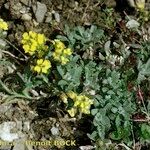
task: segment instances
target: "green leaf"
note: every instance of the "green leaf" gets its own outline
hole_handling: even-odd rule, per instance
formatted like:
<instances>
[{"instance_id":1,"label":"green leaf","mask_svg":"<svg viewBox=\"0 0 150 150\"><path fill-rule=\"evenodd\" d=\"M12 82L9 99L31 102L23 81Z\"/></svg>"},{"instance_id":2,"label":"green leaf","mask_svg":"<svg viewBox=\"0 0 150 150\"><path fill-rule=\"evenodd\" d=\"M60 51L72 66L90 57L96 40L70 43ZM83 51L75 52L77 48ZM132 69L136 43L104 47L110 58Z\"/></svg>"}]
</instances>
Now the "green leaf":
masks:
<instances>
[{"instance_id":1,"label":"green leaf","mask_svg":"<svg viewBox=\"0 0 150 150\"><path fill-rule=\"evenodd\" d=\"M67 81L63 80L61 80L58 82L58 86L59 84L62 88L63 87L68 84Z\"/></svg>"},{"instance_id":2,"label":"green leaf","mask_svg":"<svg viewBox=\"0 0 150 150\"><path fill-rule=\"evenodd\" d=\"M94 116L98 113L99 109L92 109L91 112L92 115Z\"/></svg>"},{"instance_id":3,"label":"green leaf","mask_svg":"<svg viewBox=\"0 0 150 150\"><path fill-rule=\"evenodd\" d=\"M88 137L92 140L96 140L97 134L97 132L95 131L93 131L92 134L87 134Z\"/></svg>"},{"instance_id":4,"label":"green leaf","mask_svg":"<svg viewBox=\"0 0 150 150\"><path fill-rule=\"evenodd\" d=\"M121 121L122 121L119 114L118 116L117 114L116 120L115 118L115 122L116 128L120 128L118 127L121 126Z\"/></svg>"},{"instance_id":5,"label":"green leaf","mask_svg":"<svg viewBox=\"0 0 150 150\"><path fill-rule=\"evenodd\" d=\"M63 71L62 66L57 66L57 69L58 71L62 78L64 75L64 69Z\"/></svg>"},{"instance_id":6,"label":"green leaf","mask_svg":"<svg viewBox=\"0 0 150 150\"><path fill-rule=\"evenodd\" d=\"M146 124L142 124L141 126L141 130L142 136L145 140L150 140L150 125Z\"/></svg>"}]
</instances>

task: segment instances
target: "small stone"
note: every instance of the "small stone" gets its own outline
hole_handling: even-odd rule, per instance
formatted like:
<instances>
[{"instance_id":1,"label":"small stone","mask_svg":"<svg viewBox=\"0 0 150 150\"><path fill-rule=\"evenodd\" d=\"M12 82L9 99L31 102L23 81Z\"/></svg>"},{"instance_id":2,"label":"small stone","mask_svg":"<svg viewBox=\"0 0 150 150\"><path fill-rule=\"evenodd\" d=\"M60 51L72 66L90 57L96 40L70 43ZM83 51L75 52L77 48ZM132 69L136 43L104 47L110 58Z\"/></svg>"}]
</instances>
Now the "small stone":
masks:
<instances>
[{"instance_id":1,"label":"small stone","mask_svg":"<svg viewBox=\"0 0 150 150\"><path fill-rule=\"evenodd\" d=\"M24 14L27 13L27 9L28 8L24 7L20 10L20 13Z\"/></svg>"},{"instance_id":2,"label":"small stone","mask_svg":"<svg viewBox=\"0 0 150 150\"><path fill-rule=\"evenodd\" d=\"M29 0L20 0L20 2L27 6L29 5Z\"/></svg>"},{"instance_id":3,"label":"small stone","mask_svg":"<svg viewBox=\"0 0 150 150\"><path fill-rule=\"evenodd\" d=\"M59 13L58 13L54 11L51 12L54 14L54 15L56 22L60 22L60 17Z\"/></svg>"},{"instance_id":4,"label":"small stone","mask_svg":"<svg viewBox=\"0 0 150 150\"><path fill-rule=\"evenodd\" d=\"M2 140L12 142L14 140L19 138L19 135L16 133L12 133L10 132L12 128L13 129L15 126L15 122L2 122L4 123L0 124L0 137Z\"/></svg>"},{"instance_id":5,"label":"small stone","mask_svg":"<svg viewBox=\"0 0 150 150\"><path fill-rule=\"evenodd\" d=\"M4 4L4 7L7 9L9 9L9 3L8 2Z\"/></svg>"},{"instance_id":6,"label":"small stone","mask_svg":"<svg viewBox=\"0 0 150 150\"><path fill-rule=\"evenodd\" d=\"M35 21L37 20L33 19L33 24L35 27L39 25L39 23Z\"/></svg>"},{"instance_id":7,"label":"small stone","mask_svg":"<svg viewBox=\"0 0 150 150\"><path fill-rule=\"evenodd\" d=\"M126 23L126 27L129 29L136 29L140 26L139 22L135 21L137 20L132 19L130 20Z\"/></svg>"},{"instance_id":8,"label":"small stone","mask_svg":"<svg viewBox=\"0 0 150 150\"><path fill-rule=\"evenodd\" d=\"M47 10L47 8L45 4L38 2L35 4L37 5L33 5L32 8L36 18L37 22L41 23L42 22L43 22L45 14L46 14Z\"/></svg>"},{"instance_id":9,"label":"small stone","mask_svg":"<svg viewBox=\"0 0 150 150\"><path fill-rule=\"evenodd\" d=\"M29 131L30 129L30 123L31 122L27 121L23 123L25 124L24 125L23 130L25 131Z\"/></svg>"},{"instance_id":10,"label":"small stone","mask_svg":"<svg viewBox=\"0 0 150 150\"><path fill-rule=\"evenodd\" d=\"M19 11L17 12L15 13L19 13L19 12L22 8L22 4L21 3L17 3L17 4L12 7L12 9L15 11Z\"/></svg>"},{"instance_id":11,"label":"small stone","mask_svg":"<svg viewBox=\"0 0 150 150\"><path fill-rule=\"evenodd\" d=\"M33 18L28 14L23 14L21 18L21 19L25 21L29 21Z\"/></svg>"},{"instance_id":12,"label":"small stone","mask_svg":"<svg viewBox=\"0 0 150 150\"><path fill-rule=\"evenodd\" d=\"M55 13L54 16L55 16L55 20L58 22L60 22L60 17L59 13Z\"/></svg>"},{"instance_id":13,"label":"small stone","mask_svg":"<svg viewBox=\"0 0 150 150\"><path fill-rule=\"evenodd\" d=\"M56 127L52 127L51 130L52 135L57 136L55 135L59 135L59 129Z\"/></svg>"},{"instance_id":14,"label":"small stone","mask_svg":"<svg viewBox=\"0 0 150 150\"><path fill-rule=\"evenodd\" d=\"M22 142L16 142L14 148L13 146L13 150L25 150L25 144Z\"/></svg>"},{"instance_id":15,"label":"small stone","mask_svg":"<svg viewBox=\"0 0 150 150\"><path fill-rule=\"evenodd\" d=\"M52 20L52 14L53 13L49 12L48 11L47 16L45 20L46 23L50 23Z\"/></svg>"}]
</instances>

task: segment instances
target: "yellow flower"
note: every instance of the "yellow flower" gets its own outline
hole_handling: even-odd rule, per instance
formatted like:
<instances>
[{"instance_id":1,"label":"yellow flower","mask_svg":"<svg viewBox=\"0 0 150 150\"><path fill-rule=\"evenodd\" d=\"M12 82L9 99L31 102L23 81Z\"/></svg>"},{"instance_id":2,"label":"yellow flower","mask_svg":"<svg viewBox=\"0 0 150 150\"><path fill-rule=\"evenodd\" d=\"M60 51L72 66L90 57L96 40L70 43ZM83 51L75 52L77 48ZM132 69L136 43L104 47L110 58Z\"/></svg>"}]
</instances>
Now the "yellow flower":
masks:
<instances>
[{"instance_id":1,"label":"yellow flower","mask_svg":"<svg viewBox=\"0 0 150 150\"><path fill-rule=\"evenodd\" d=\"M68 97L72 99L75 99L77 96L77 94L72 91L69 91L67 94Z\"/></svg>"},{"instance_id":2,"label":"yellow flower","mask_svg":"<svg viewBox=\"0 0 150 150\"><path fill-rule=\"evenodd\" d=\"M59 54L60 56L62 53L62 49L57 49L59 48L55 49L55 53Z\"/></svg>"},{"instance_id":3,"label":"yellow flower","mask_svg":"<svg viewBox=\"0 0 150 150\"><path fill-rule=\"evenodd\" d=\"M67 63L69 60L63 56L60 57L61 62L63 65Z\"/></svg>"},{"instance_id":4,"label":"yellow flower","mask_svg":"<svg viewBox=\"0 0 150 150\"><path fill-rule=\"evenodd\" d=\"M71 49L69 48L65 48L67 49L64 49L63 53L66 55L71 55L72 53Z\"/></svg>"},{"instance_id":5,"label":"yellow flower","mask_svg":"<svg viewBox=\"0 0 150 150\"><path fill-rule=\"evenodd\" d=\"M68 103L67 99L67 95L64 93L63 92L60 96L61 100L65 103L67 104Z\"/></svg>"},{"instance_id":6,"label":"yellow flower","mask_svg":"<svg viewBox=\"0 0 150 150\"><path fill-rule=\"evenodd\" d=\"M90 111L88 107L88 109L86 108L81 108L80 111L85 114L90 114Z\"/></svg>"},{"instance_id":7,"label":"yellow flower","mask_svg":"<svg viewBox=\"0 0 150 150\"><path fill-rule=\"evenodd\" d=\"M29 36L27 32L26 31L23 35L23 39L25 40L22 41L29 40Z\"/></svg>"},{"instance_id":8,"label":"yellow flower","mask_svg":"<svg viewBox=\"0 0 150 150\"><path fill-rule=\"evenodd\" d=\"M45 46L46 38L44 35L45 34L39 34L35 32L31 31L28 32L30 33L25 32L22 37L24 38L21 40L21 41L23 45L23 50L24 48L25 52L30 54L31 55L35 54L37 51L38 57L42 57L40 56L43 55L46 50L47 52L47 47ZM27 46L28 44L28 48L26 48Z\"/></svg>"},{"instance_id":9,"label":"yellow flower","mask_svg":"<svg viewBox=\"0 0 150 150\"><path fill-rule=\"evenodd\" d=\"M80 103L82 103L78 100L76 100L74 104L75 107L80 106Z\"/></svg>"},{"instance_id":10,"label":"yellow flower","mask_svg":"<svg viewBox=\"0 0 150 150\"><path fill-rule=\"evenodd\" d=\"M75 108L70 108L72 109L68 110L69 115L72 117L74 117L77 112L77 109Z\"/></svg>"},{"instance_id":11,"label":"yellow flower","mask_svg":"<svg viewBox=\"0 0 150 150\"><path fill-rule=\"evenodd\" d=\"M59 55L54 52L53 54L52 54L55 60L59 61L60 60Z\"/></svg>"},{"instance_id":12,"label":"yellow flower","mask_svg":"<svg viewBox=\"0 0 150 150\"><path fill-rule=\"evenodd\" d=\"M0 19L0 29L4 30L8 30L8 24L2 19Z\"/></svg>"},{"instance_id":13,"label":"yellow flower","mask_svg":"<svg viewBox=\"0 0 150 150\"><path fill-rule=\"evenodd\" d=\"M81 95L77 96L74 103L74 107L75 107L79 108L80 112L84 113L85 114L89 114L90 112L90 108L93 103L93 100L90 99L84 95Z\"/></svg>"},{"instance_id":14,"label":"yellow flower","mask_svg":"<svg viewBox=\"0 0 150 150\"><path fill-rule=\"evenodd\" d=\"M34 39L37 37L37 33L32 31L29 31L29 36Z\"/></svg>"},{"instance_id":15,"label":"yellow flower","mask_svg":"<svg viewBox=\"0 0 150 150\"><path fill-rule=\"evenodd\" d=\"M30 48L30 49L33 53L36 49L36 45L32 44Z\"/></svg>"},{"instance_id":16,"label":"yellow flower","mask_svg":"<svg viewBox=\"0 0 150 150\"><path fill-rule=\"evenodd\" d=\"M77 95L75 92L71 91L68 91L70 92L65 93L67 94L63 93L61 94L60 97L63 101L63 102L67 104L68 102L67 98L71 98L74 102L74 104L72 108L68 110L68 114L69 113L71 117L74 117L77 112L78 111L85 114L90 114L90 108L93 103L93 100L89 99L87 96L83 95L79 94L81 95Z\"/></svg>"},{"instance_id":17,"label":"yellow flower","mask_svg":"<svg viewBox=\"0 0 150 150\"><path fill-rule=\"evenodd\" d=\"M38 44L42 44L41 45L45 42L46 38L45 38L44 34L38 34L37 39Z\"/></svg>"},{"instance_id":18,"label":"yellow flower","mask_svg":"<svg viewBox=\"0 0 150 150\"><path fill-rule=\"evenodd\" d=\"M145 6L145 0L135 0L136 7L140 10L144 10Z\"/></svg>"},{"instance_id":19,"label":"yellow flower","mask_svg":"<svg viewBox=\"0 0 150 150\"><path fill-rule=\"evenodd\" d=\"M66 57L72 54L72 52L70 48L66 48L64 44L64 43L57 39L56 39L53 41L52 42L54 45L55 51L53 52L53 56L56 61L58 61L63 65L64 65L70 60Z\"/></svg>"},{"instance_id":20,"label":"yellow flower","mask_svg":"<svg viewBox=\"0 0 150 150\"><path fill-rule=\"evenodd\" d=\"M49 60L38 59L37 62L36 66L33 68L34 71L38 73L47 73L49 69L50 67L51 69L51 64Z\"/></svg>"},{"instance_id":21,"label":"yellow flower","mask_svg":"<svg viewBox=\"0 0 150 150\"><path fill-rule=\"evenodd\" d=\"M58 49L63 50L65 47L64 43L57 39L56 38L53 42L55 49Z\"/></svg>"},{"instance_id":22,"label":"yellow flower","mask_svg":"<svg viewBox=\"0 0 150 150\"><path fill-rule=\"evenodd\" d=\"M23 45L23 47L26 53L30 50L30 49L29 45Z\"/></svg>"}]
</instances>

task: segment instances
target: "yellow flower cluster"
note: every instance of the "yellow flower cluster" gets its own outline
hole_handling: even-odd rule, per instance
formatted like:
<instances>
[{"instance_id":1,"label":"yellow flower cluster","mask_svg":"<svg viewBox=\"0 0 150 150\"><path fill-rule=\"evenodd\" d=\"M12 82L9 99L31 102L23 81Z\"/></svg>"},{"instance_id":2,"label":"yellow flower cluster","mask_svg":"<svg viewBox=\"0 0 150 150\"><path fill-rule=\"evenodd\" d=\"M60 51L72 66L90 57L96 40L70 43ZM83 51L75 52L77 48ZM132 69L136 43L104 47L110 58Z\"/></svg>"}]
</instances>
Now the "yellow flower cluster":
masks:
<instances>
[{"instance_id":1,"label":"yellow flower cluster","mask_svg":"<svg viewBox=\"0 0 150 150\"><path fill-rule=\"evenodd\" d=\"M144 10L145 6L145 0L135 0L135 2L137 9L141 10L142 12Z\"/></svg>"},{"instance_id":2,"label":"yellow flower cluster","mask_svg":"<svg viewBox=\"0 0 150 150\"><path fill-rule=\"evenodd\" d=\"M68 112L72 118L73 117L76 115L77 111L78 111L85 114L90 114L90 108L93 103L93 100L89 99L87 96L83 95L82 94L78 95L72 91L71 91L66 94L64 93L60 95L62 96L60 96L63 101L63 102L67 104L68 102L67 98L68 99L69 98L73 100L74 102L74 104L72 108L68 110Z\"/></svg>"},{"instance_id":3,"label":"yellow flower cluster","mask_svg":"<svg viewBox=\"0 0 150 150\"><path fill-rule=\"evenodd\" d=\"M3 30L8 30L8 24L2 19L0 19L0 29Z\"/></svg>"},{"instance_id":4,"label":"yellow flower cluster","mask_svg":"<svg viewBox=\"0 0 150 150\"><path fill-rule=\"evenodd\" d=\"M62 65L63 63L63 65L67 63L69 60L70 59L66 58L72 54L72 52L70 48L66 48L64 44L64 43L57 39L56 38L53 42L53 43L55 50L53 53L53 56L55 60L61 62Z\"/></svg>"},{"instance_id":5,"label":"yellow flower cluster","mask_svg":"<svg viewBox=\"0 0 150 150\"><path fill-rule=\"evenodd\" d=\"M31 55L35 54L36 52L40 58L44 53L45 50L47 50L47 46L45 44L46 40L46 36L45 38L44 34L39 34L35 32L31 31L30 30L28 34L26 31L23 35L23 37L22 41L21 41L23 45L23 49L25 50L25 53L29 53Z\"/></svg>"},{"instance_id":6,"label":"yellow flower cluster","mask_svg":"<svg viewBox=\"0 0 150 150\"><path fill-rule=\"evenodd\" d=\"M51 64L49 60L39 59L38 59L36 63L36 66L33 67L33 70L38 73L47 73L50 68L51 68Z\"/></svg>"}]
</instances>

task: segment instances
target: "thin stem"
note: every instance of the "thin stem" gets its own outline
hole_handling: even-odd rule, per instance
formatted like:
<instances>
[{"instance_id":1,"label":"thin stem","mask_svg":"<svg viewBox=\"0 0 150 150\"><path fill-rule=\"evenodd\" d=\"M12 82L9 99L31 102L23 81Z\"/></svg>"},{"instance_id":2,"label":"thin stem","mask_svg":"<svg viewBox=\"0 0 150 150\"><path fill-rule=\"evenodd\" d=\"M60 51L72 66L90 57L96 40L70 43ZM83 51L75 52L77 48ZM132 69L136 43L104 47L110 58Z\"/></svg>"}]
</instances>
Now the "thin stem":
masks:
<instances>
[{"instance_id":1,"label":"thin stem","mask_svg":"<svg viewBox=\"0 0 150 150\"><path fill-rule=\"evenodd\" d=\"M145 112L147 112L146 105L145 107L144 99L141 92L140 86L138 84L138 93L143 105L143 106L145 110Z\"/></svg>"},{"instance_id":2,"label":"thin stem","mask_svg":"<svg viewBox=\"0 0 150 150\"><path fill-rule=\"evenodd\" d=\"M22 53L18 48L9 41L6 39L4 39L5 41L15 49L21 54L23 55L26 60L27 58L27 56Z\"/></svg>"},{"instance_id":3,"label":"thin stem","mask_svg":"<svg viewBox=\"0 0 150 150\"><path fill-rule=\"evenodd\" d=\"M25 59L17 57L11 53L7 51L3 50L1 51L6 54L7 54L16 59L20 60L25 61Z\"/></svg>"},{"instance_id":4,"label":"thin stem","mask_svg":"<svg viewBox=\"0 0 150 150\"><path fill-rule=\"evenodd\" d=\"M0 84L2 87L8 94L12 94L12 90L11 92L4 83L0 80Z\"/></svg>"}]
</instances>

